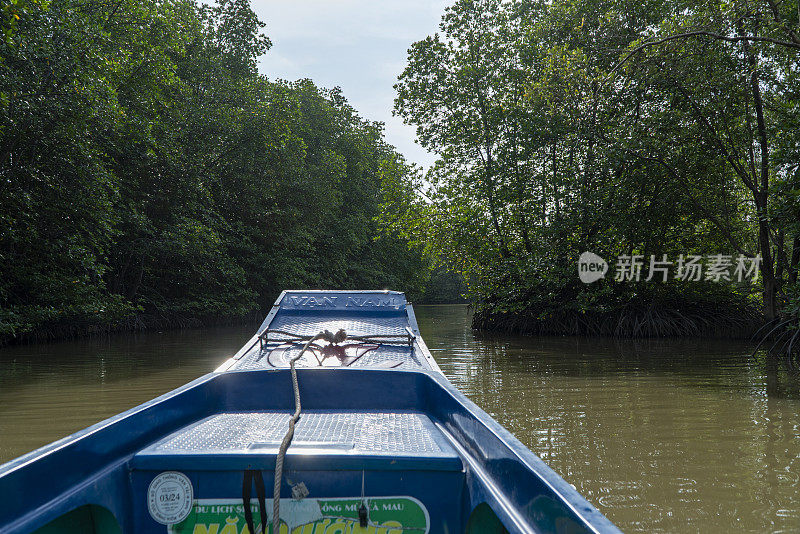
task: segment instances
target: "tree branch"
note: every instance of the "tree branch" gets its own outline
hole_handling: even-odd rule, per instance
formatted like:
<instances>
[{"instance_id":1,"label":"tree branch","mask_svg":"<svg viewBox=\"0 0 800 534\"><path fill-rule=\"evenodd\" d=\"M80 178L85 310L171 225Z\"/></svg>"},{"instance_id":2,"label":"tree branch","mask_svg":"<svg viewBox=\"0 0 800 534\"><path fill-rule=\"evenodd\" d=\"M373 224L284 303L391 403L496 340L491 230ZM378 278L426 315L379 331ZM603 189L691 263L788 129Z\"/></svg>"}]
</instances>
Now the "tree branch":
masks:
<instances>
[{"instance_id":1,"label":"tree branch","mask_svg":"<svg viewBox=\"0 0 800 534\"><path fill-rule=\"evenodd\" d=\"M785 23L780 14L778 6L774 0L766 0L769 5L772 12L774 21L785 29L793 43L800 45L800 35L795 31L787 24Z\"/></svg>"},{"instance_id":2,"label":"tree branch","mask_svg":"<svg viewBox=\"0 0 800 534\"><path fill-rule=\"evenodd\" d=\"M695 37L709 37L728 42L766 42L798 50L800 50L800 42L784 41L767 37L759 36L728 36L706 30L697 30L673 35L660 39L643 43L632 50L609 71L609 76L628 61L635 54L647 48L659 45L670 41Z\"/></svg>"}]
</instances>

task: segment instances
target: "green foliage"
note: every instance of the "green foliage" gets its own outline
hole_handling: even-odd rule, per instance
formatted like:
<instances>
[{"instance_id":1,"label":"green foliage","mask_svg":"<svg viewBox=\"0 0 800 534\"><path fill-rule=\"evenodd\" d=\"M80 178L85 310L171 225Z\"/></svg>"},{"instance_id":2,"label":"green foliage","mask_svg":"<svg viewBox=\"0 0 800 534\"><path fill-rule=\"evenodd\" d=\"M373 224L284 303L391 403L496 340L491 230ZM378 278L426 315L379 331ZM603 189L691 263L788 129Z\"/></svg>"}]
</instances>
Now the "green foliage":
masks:
<instances>
[{"instance_id":1,"label":"green foliage","mask_svg":"<svg viewBox=\"0 0 800 534\"><path fill-rule=\"evenodd\" d=\"M604 316L650 305L681 307L693 299L710 309L754 317L749 291L761 289L765 314L771 318L796 276L800 253L797 181L800 26L792 5L770 2L709 4L618 0L559 2L532 0L458 0L443 15L439 33L413 44L397 88L396 112L417 129L421 143L441 156L422 182L416 177L393 187L392 223L431 255L456 266L469 282L469 296L480 304L478 318L514 314L533 324L557 313ZM721 284L712 291L688 284L618 284L605 280L589 286L577 281L577 256L588 249L610 260L622 254L677 258L679 254L762 254L762 287Z\"/></svg>"},{"instance_id":2,"label":"green foliage","mask_svg":"<svg viewBox=\"0 0 800 534\"><path fill-rule=\"evenodd\" d=\"M94 0L14 0L0 10L0 24L5 36L0 48L0 340L33 333L66 333L152 323L192 324L206 320L238 317L267 308L281 289L317 287L365 288L390 287L419 293L428 272L420 254L408 246L407 240L381 231L377 219L383 187L409 171L404 161L383 139L382 125L362 120L338 90L320 90L311 81L273 82L257 73L256 61L271 46L247 0L227 0L205 7L190 0L98 2Z\"/></svg>"}]
</instances>

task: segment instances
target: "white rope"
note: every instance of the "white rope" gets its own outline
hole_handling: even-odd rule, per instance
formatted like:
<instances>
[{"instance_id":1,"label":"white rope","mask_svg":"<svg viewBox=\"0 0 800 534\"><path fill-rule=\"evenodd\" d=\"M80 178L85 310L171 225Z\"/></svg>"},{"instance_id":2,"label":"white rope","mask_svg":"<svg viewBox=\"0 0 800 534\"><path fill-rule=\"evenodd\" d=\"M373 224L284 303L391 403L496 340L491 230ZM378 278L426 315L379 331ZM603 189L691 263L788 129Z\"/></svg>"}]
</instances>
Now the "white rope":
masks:
<instances>
[{"instance_id":1,"label":"white rope","mask_svg":"<svg viewBox=\"0 0 800 534\"><path fill-rule=\"evenodd\" d=\"M295 411L289 423L289 428L280 446L276 459L273 498L273 526L272 530L273 534L279 534L280 516L279 518L280 502L280 490L282 479L283 465L286 452L293 438L295 426L300 417L301 409L301 404L299 391L299 387L295 365L296 361L300 359L313 342L325 336L325 332L321 332L308 340L299 354L290 360L290 368L294 393L295 407Z\"/></svg>"}]
</instances>

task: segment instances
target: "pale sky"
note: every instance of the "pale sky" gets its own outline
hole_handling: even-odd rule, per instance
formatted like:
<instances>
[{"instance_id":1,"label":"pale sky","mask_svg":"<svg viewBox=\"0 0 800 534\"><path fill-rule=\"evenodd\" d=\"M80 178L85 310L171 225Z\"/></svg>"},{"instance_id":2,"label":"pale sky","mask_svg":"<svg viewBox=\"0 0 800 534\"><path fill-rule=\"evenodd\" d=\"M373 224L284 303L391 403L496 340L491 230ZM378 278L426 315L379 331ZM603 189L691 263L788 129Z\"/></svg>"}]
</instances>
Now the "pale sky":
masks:
<instances>
[{"instance_id":1,"label":"pale sky","mask_svg":"<svg viewBox=\"0 0 800 534\"><path fill-rule=\"evenodd\" d=\"M401 118L392 116L395 80L405 67L408 48L412 43L436 32L448 0L251 0L253 9L266 25L264 31L274 45L259 62L259 70L270 78L292 80L309 77L319 86L329 88L339 86L350 103L363 118L385 122L386 139L410 161L428 168L436 158L415 143L415 128L403 124Z\"/></svg>"}]
</instances>

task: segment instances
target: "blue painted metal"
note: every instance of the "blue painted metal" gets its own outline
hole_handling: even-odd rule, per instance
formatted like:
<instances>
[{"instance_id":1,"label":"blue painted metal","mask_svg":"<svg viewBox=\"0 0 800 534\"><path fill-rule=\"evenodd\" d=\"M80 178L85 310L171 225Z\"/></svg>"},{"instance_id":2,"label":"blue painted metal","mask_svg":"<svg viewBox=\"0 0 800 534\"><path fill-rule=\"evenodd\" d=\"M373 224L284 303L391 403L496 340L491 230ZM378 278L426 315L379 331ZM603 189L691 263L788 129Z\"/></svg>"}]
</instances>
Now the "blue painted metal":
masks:
<instances>
[{"instance_id":1,"label":"blue painted metal","mask_svg":"<svg viewBox=\"0 0 800 534\"><path fill-rule=\"evenodd\" d=\"M285 459L285 477L304 482L315 498L359 497L363 484L368 497L407 495L419 500L428 511L430 532L464 532L471 512L485 502L509 532L619 532L614 525L514 437L459 392L444 377L422 341L411 306L398 292L284 292L255 336L222 368L156 399L12 461L0 467L0 533L28 533L87 503L105 507L115 516L125 533L167 532L167 527L156 522L147 511L147 487L160 472L179 470L191 480L195 499L241 499L243 470L260 468L268 481L273 475L277 446L289 414L294 408L289 370L269 364L264 355L281 344L259 342L259 336L273 330L307 333L347 326L349 335L411 333L408 347L381 347L406 363L400 368L305 368L298 371L303 410L296 439ZM282 498L291 496L289 482L283 481Z\"/></svg>"}]
</instances>

